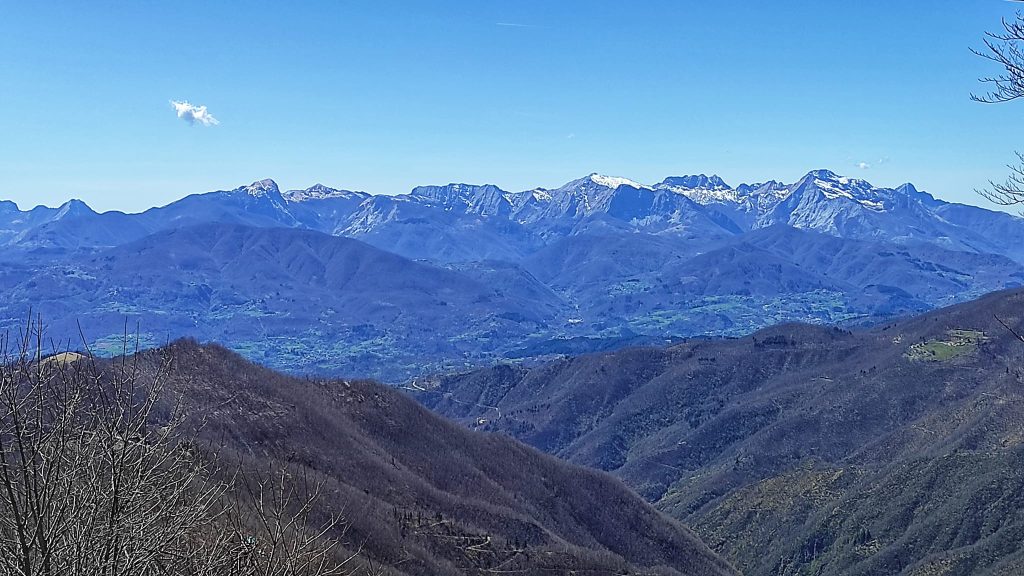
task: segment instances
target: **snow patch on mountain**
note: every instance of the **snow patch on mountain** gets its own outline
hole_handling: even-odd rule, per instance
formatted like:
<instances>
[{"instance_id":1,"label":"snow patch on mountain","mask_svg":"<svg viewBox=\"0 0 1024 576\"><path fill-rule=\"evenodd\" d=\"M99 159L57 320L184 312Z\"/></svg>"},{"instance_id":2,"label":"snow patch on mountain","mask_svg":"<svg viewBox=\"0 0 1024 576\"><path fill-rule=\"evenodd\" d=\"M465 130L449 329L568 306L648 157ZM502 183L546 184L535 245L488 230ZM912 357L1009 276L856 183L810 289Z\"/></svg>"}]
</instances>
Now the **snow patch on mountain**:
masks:
<instances>
[{"instance_id":1,"label":"snow patch on mountain","mask_svg":"<svg viewBox=\"0 0 1024 576\"><path fill-rule=\"evenodd\" d=\"M274 180L270 179L263 179L240 189L254 197L268 197L279 196L280 192L278 186Z\"/></svg>"},{"instance_id":2,"label":"snow patch on mountain","mask_svg":"<svg viewBox=\"0 0 1024 576\"><path fill-rule=\"evenodd\" d=\"M647 189L651 188L647 186L626 178L602 175L595 173L589 176L590 180L594 183L605 187L614 189L623 186L628 186L639 189Z\"/></svg>"},{"instance_id":3,"label":"snow patch on mountain","mask_svg":"<svg viewBox=\"0 0 1024 576\"><path fill-rule=\"evenodd\" d=\"M874 188L871 184L864 180L839 176L829 171L822 170L810 173L813 184L827 200L843 199L852 201L864 207L874 211L881 211L885 210L887 196L891 196L892 190Z\"/></svg>"},{"instance_id":4,"label":"snow patch on mountain","mask_svg":"<svg viewBox=\"0 0 1024 576\"><path fill-rule=\"evenodd\" d=\"M740 196L736 190L729 188L688 188L681 186L662 185L660 188L679 194L686 196L699 204L705 205L716 202L723 202L736 203L740 201Z\"/></svg>"},{"instance_id":5,"label":"snow patch on mountain","mask_svg":"<svg viewBox=\"0 0 1024 576\"><path fill-rule=\"evenodd\" d=\"M311 187L304 190L288 190L281 195L289 202L300 202L314 200L323 200L333 198L352 198L365 196L365 193L354 192L347 190L334 189L318 183Z\"/></svg>"}]
</instances>

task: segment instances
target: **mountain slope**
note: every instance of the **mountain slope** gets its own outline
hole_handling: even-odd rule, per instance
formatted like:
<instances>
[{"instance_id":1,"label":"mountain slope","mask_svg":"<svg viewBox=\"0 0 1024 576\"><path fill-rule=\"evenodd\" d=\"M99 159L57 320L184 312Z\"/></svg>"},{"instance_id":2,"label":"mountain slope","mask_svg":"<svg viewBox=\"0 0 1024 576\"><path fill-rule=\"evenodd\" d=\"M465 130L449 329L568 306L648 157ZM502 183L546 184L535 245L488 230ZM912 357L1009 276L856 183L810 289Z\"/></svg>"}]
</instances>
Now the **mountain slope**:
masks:
<instances>
[{"instance_id":1,"label":"mountain slope","mask_svg":"<svg viewBox=\"0 0 1024 576\"><path fill-rule=\"evenodd\" d=\"M793 184L787 185L772 181L764 184L741 185L733 189L716 177L693 176L668 178L656 187L685 195L706 208L735 223L741 230L746 231L782 224L797 228L817 231L847 239L876 240L900 244L926 243L950 250L1005 255L1021 263L1023 254L1020 241L1024 236L1024 220L1007 214L939 200L907 183L896 188L878 188L863 180L840 176L828 170L813 170Z\"/></svg>"},{"instance_id":2,"label":"mountain slope","mask_svg":"<svg viewBox=\"0 0 1024 576\"><path fill-rule=\"evenodd\" d=\"M779 225L712 242L633 232L585 233L560 239L517 264L499 260L452 263L445 268L409 260L359 242L301 228L272 228L213 223L159 232L118 247L61 258L48 251L33 251L29 260L7 262L0 270L0 328L16 328L31 307L55 320L50 334L77 342L80 325L100 353L114 353L126 326L141 329L147 347L185 335L220 342L252 359L288 369L337 374L344 368L394 381L426 373L490 364L501 358L603 349L626 343L659 342L691 335L741 335L784 321L864 323L920 311L1024 282L1024 269L1002 256L949 251L925 244L906 246L843 239Z\"/></svg>"},{"instance_id":3,"label":"mountain slope","mask_svg":"<svg viewBox=\"0 0 1024 576\"><path fill-rule=\"evenodd\" d=\"M773 181L732 187L716 176L673 176L652 187L623 178L592 174L555 188L508 193L493 185L454 184L417 187L408 194L389 196L339 190L320 185L282 193L271 179L229 190L193 195L141 214L95 213L79 201L54 209L42 207L23 213L10 203L0 206L0 242L22 249L39 246L84 248L113 246L136 239L148 233L200 223L217 222L269 227L298 227L360 238L381 248L409 257L446 263L483 259L518 260L568 236L622 233L656 234L709 243L761 228L780 224L848 239L875 240L903 245L925 243L949 250L999 254L1024 263L1024 219L984 209L941 201L907 184L894 188L879 188L863 180L843 177L827 170L813 170L792 185Z\"/></svg>"},{"instance_id":4,"label":"mountain slope","mask_svg":"<svg viewBox=\"0 0 1024 576\"><path fill-rule=\"evenodd\" d=\"M778 225L757 230L741 237L743 242L785 259L802 269L835 281L851 285L862 291L872 287L878 287L905 292L928 307L937 307L1024 283L1024 268L1007 257L999 255L949 250L925 243L913 243L905 245L838 238L834 236Z\"/></svg>"},{"instance_id":5,"label":"mountain slope","mask_svg":"<svg viewBox=\"0 0 1024 576\"><path fill-rule=\"evenodd\" d=\"M708 543L748 574L1000 574L1019 569L1024 555L1024 506L1019 490L1024 483L1024 385L1024 346L1003 325L1024 326L1024 291L1001 292L982 299L866 331L853 332L801 325L782 325L734 340L688 342L665 349L636 349L577 357L532 368L502 367L417 382L417 397L433 409L479 428L506 432L555 455L613 472L667 512L693 526Z\"/></svg>"},{"instance_id":6,"label":"mountain slope","mask_svg":"<svg viewBox=\"0 0 1024 576\"><path fill-rule=\"evenodd\" d=\"M532 249L536 241L532 232L507 218L508 208L495 187L470 187L453 184L446 187L417 188L412 194L397 196L376 196L364 201L339 230L340 234L357 238L382 248L410 258L447 262L487 259L517 260Z\"/></svg>"},{"instance_id":7,"label":"mountain slope","mask_svg":"<svg viewBox=\"0 0 1024 576\"><path fill-rule=\"evenodd\" d=\"M551 323L559 324L563 306L556 296L538 301L536 285L510 283L496 288L465 274L411 261L351 239L334 237L312 231L280 228L255 228L224 224L210 224L158 233L78 262L5 267L0 278L7 292L0 306L0 325L13 330L30 307L52 320L51 336L78 342L79 324L93 345L109 350L119 342L127 317L143 331L145 345L154 345L184 335L222 342L269 365L298 370L336 373L342 369L397 379L416 373L433 362L440 368L454 361L476 361L482 352L516 343Z\"/></svg>"},{"instance_id":8,"label":"mountain slope","mask_svg":"<svg viewBox=\"0 0 1024 576\"><path fill-rule=\"evenodd\" d=\"M675 235L684 238L703 238L707 240L729 236L739 231L733 227L724 228L699 205L683 195L642 185L626 179L593 174L587 177L572 181L555 190L538 190L520 193L529 197L529 202L516 199L511 201L519 207L511 214L515 220L532 228L549 240L586 233L599 234L615 231L632 231Z\"/></svg>"},{"instance_id":9,"label":"mountain slope","mask_svg":"<svg viewBox=\"0 0 1024 576\"><path fill-rule=\"evenodd\" d=\"M922 311L1024 283L1024 268L1003 256L951 251L926 244L904 245L846 239L778 224L710 244L657 235L622 233L602 235L583 234L564 238L536 252L525 260L525 267L578 309L581 320L596 326L628 328L632 332L651 335L744 334L775 323L794 320L829 323L870 321Z\"/></svg>"},{"instance_id":10,"label":"mountain slope","mask_svg":"<svg viewBox=\"0 0 1024 576\"><path fill-rule=\"evenodd\" d=\"M567 464L503 437L466 431L434 415L390 388L368 381L320 381L288 377L254 365L220 347L181 341L141 354L139 368L145 379L161 377L168 392L184 399L189 425L198 426L199 437L218 446L222 458L236 458L244 466L290 463L301 474L323 483L318 513L341 512L347 523L340 537L364 560L388 567L394 575L430 575L486 573L491 569L525 573L665 574L703 576L733 574L731 569L707 550L687 529L663 516L610 477Z\"/></svg>"},{"instance_id":11,"label":"mountain slope","mask_svg":"<svg viewBox=\"0 0 1024 576\"><path fill-rule=\"evenodd\" d=\"M317 184L304 190L290 190L282 194L290 214L305 227L334 235L341 235L340 233L360 204L370 197L368 193L334 189L321 184Z\"/></svg>"},{"instance_id":12,"label":"mountain slope","mask_svg":"<svg viewBox=\"0 0 1024 576\"><path fill-rule=\"evenodd\" d=\"M57 209L39 207L7 222L0 215L0 227L8 229L0 233L0 241L6 236L11 247L22 249L101 250L129 243L156 232L206 223L240 224L265 227L298 226L302 225L288 210L287 203L273 180L266 179L233 190L190 195L163 207L153 208L138 214L127 214L115 211L97 213L80 201L73 200Z\"/></svg>"},{"instance_id":13,"label":"mountain slope","mask_svg":"<svg viewBox=\"0 0 1024 576\"><path fill-rule=\"evenodd\" d=\"M289 227L302 225L288 209L288 203L273 180L266 179L231 190L191 195L162 207L149 209L138 216L152 231L180 228L197 224L215 222L266 227Z\"/></svg>"},{"instance_id":14,"label":"mountain slope","mask_svg":"<svg viewBox=\"0 0 1024 576\"><path fill-rule=\"evenodd\" d=\"M607 349L629 343L662 343L697 335L738 336L785 321L865 326L1024 283L1024 251L1024 218L939 201L907 184L891 190L819 169L790 185L773 182L732 187L716 176L674 176L654 186L594 173L554 189L507 192L493 185L422 186L399 196L372 195L322 186L282 192L271 179L229 190L193 195L141 214L97 213L80 202L22 212L13 203L0 203L0 327L16 326L37 300L61 322L61 336L77 340L79 316L91 342L106 350L128 324L139 322L150 346L182 335L217 340L250 357L280 367L338 373L344 366L393 381L433 371L489 364L503 358ZM364 261L359 283L324 282L331 255L307 243L312 233L353 238L431 268L422 287L414 286L421 269L385 255ZM192 226L221 227L226 239L240 226L274 231L272 245L232 239L215 244L181 231ZM438 281L437 269L448 269L453 286ZM111 277L135 278L140 278L120 287ZM365 297L353 298L355 288L368 290Z\"/></svg>"}]
</instances>

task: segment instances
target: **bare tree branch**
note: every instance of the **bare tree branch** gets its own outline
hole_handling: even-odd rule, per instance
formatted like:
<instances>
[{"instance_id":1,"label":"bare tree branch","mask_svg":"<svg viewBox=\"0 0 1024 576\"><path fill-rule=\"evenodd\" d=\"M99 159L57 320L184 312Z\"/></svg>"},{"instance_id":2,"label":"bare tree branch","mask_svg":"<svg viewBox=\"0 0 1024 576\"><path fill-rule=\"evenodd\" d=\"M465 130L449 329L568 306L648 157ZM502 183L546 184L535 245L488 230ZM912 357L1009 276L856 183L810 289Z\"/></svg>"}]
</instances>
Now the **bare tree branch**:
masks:
<instances>
[{"instance_id":1,"label":"bare tree branch","mask_svg":"<svg viewBox=\"0 0 1024 576\"><path fill-rule=\"evenodd\" d=\"M1002 19L1002 32L988 32L983 40L985 47L981 49L970 48L972 52L981 57L999 64L1005 69L1001 75L980 78L980 81L991 86L989 92L982 94L972 94L971 98L977 102L988 103L997 103L1011 101L1024 96L1024 52L1021 47L1024 42L1024 15L1018 12L1014 20Z\"/></svg>"},{"instance_id":2,"label":"bare tree branch","mask_svg":"<svg viewBox=\"0 0 1024 576\"><path fill-rule=\"evenodd\" d=\"M15 576L101 575L186 576L327 576L353 573L355 554L339 559L336 537L341 518L325 514L316 506L323 486L282 466L241 468L231 475L218 468L217 455L201 449L195 435L185 432L181 398L172 398L168 415L163 375L170 369L169 360L160 366L155 377L141 379L137 336L134 354L125 354L106 370L89 355L45 354L42 322L30 320L16 342L0 334L0 574ZM126 325L124 345L128 352L129 337Z\"/></svg>"},{"instance_id":3,"label":"bare tree branch","mask_svg":"<svg viewBox=\"0 0 1024 576\"><path fill-rule=\"evenodd\" d=\"M988 92L981 94L970 94L973 101L985 103L1004 103L1024 97L1024 15L1019 11L1014 19L1001 19L1002 30L998 32L988 32L983 40L984 48L980 49L971 48L972 52L985 59L999 64L1004 70L1001 74L979 79L989 88ZM1004 182L989 181L989 189L975 190L978 194L996 204L1006 206L1024 204L1024 154L1017 152L1018 162L1008 165L1010 173Z\"/></svg>"}]
</instances>

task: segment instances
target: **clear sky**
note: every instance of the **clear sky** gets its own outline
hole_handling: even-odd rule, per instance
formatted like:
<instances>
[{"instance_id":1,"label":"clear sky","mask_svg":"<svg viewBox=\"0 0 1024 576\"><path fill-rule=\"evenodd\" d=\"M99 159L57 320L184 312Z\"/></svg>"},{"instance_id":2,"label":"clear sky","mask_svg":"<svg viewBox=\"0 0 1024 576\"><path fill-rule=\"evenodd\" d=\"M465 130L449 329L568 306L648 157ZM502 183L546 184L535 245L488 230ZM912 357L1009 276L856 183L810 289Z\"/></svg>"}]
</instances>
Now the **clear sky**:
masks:
<instances>
[{"instance_id":1,"label":"clear sky","mask_svg":"<svg viewBox=\"0 0 1024 576\"><path fill-rule=\"evenodd\" d=\"M888 186L910 181L944 199L981 204L972 191L990 178L1001 179L1020 141L1024 103L993 106L971 103L968 93L979 90L978 77L998 70L967 51L1018 6L1005 0L611 1L583 0L243 2L35 2L0 0L0 196L24 207L81 198L97 209L140 210L190 193L231 188L270 176L284 188L304 188L315 183L379 193L402 193L419 184L493 183L510 190L555 186L595 171L651 183L673 174L718 173L730 183L771 179L793 181L811 169L826 168ZM171 99L205 106L220 124L207 126L178 119Z\"/></svg>"}]
</instances>

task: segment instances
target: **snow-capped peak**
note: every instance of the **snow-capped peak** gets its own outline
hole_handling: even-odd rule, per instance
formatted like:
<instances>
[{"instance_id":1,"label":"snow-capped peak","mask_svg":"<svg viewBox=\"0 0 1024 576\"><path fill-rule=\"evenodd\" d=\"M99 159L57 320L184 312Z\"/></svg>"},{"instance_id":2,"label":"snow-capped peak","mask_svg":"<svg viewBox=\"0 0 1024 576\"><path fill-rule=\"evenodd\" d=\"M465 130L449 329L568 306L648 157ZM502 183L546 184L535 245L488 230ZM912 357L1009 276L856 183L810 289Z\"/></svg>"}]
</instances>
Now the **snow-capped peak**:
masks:
<instances>
[{"instance_id":1,"label":"snow-capped peak","mask_svg":"<svg viewBox=\"0 0 1024 576\"><path fill-rule=\"evenodd\" d=\"M332 198L346 198L351 197L354 193L350 191L331 188L322 184L318 183L313 186L304 190L290 190L282 194L288 202L300 202L310 200L320 200Z\"/></svg>"},{"instance_id":2,"label":"snow-capped peak","mask_svg":"<svg viewBox=\"0 0 1024 576\"><path fill-rule=\"evenodd\" d=\"M272 179L263 179L241 189L250 195L256 197L271 196L280 194L278 186Z\"/></svg>"},{"instance_id":3,"label":"snow-capped peak","mask_svg":"<svg viewBox=\"0 0 1024 576\"><path fill-rule=\"evenodd\" d=\"M883 211L886 207L887 201L891 199L890 192L882 189L877 189L865 180L840 176L831 171L822 169L809 172L798 185L798 189L810 185L817 189L826 200L848 200L874 211Z\"/></svg>"},{"instance_id":4,"label":"snow-capped peak","mask_svg":"<svg viewBox=\"0 0 1024 576\"><path fill-rule=\"evenodd\" d=\"M805 177L809 177L815 180L830 181L835 181L840 179L839 175L832 171L827 169L817 169L809 172Z\"/></svg>"},{"instance_id":5,"label":"snow-capped peak","mask_svg":"<svg viewBox=\"0 0 1024 576\"><path fill-rule=\"evenodd\" d=\"M827 169L811 171L807 176L817 184L836 185L861 189L868 189L873 188L870 183L864 180L860 179L841 176Z\"/></svg>"},{"instance_id":6,"label":"snow-capped peak","mask_svg":"<svg viewBox=\"0 0 1024 576\"><path fill-rule=\"evenodd\" d=\"M589 176L589 179L594 183L601 186L614 189L623 186L628 186L639 189L649 188L648 187L629 179L620 177L613 177L594 173Z\"/></svg>"},{"instance_id":7,"label":"snow-capped peak","mask_svg":"<svg viewBox=\"0 0 1024 576\"><path fill-rule=\"evenodd\" d=\"M667 187L674 187L686 189L721 190L727 190L732 189L719 176L715 175L707 176L703 174L695 175L678 176L665 178L662 184Z\"/></svg>"},{"instance_id":8,"label":"snow-capped peak","mask_svg":"<svg viewBox=\"0 0 1024 576\"><path fill-rule=\"evenodd\" d=\"M549 191L543 188L536 188L528 192L532 195L532 197L539 201L551 201L552 197Z\"/></svg>"},{"instance_id":9,"label":"snow-capped peak","mask_svg":"<svg viewBox=\"0 0 1024 576\"><path fill-rule=\"evenodd\" d=\"M728 186L721 178L716 175L709 176L701 175L669 177L656 187L681 194L700 204L707 204L719 202L737 202L739 198L737 191Z\"/></svg>"},{"instance_id":10,"label":"snow-capped peak","mask_svg":"<svg viewBox=\"0 0 1024 576\"><path fill-rule=\"evenodd\" d=\"M472 203L490 194L505 194L502 190L491 184L478 185L461 183L452 183L442 186L419 186L413 189L409 196L434 201L439 201L445 204L449 204L453 202Z\"/></svg>"},{"instance_id":11,"label":"snow-capped peak","mask_svg":"<svg viewBox=\"0 0 1024 576\"><path fill-rule=\"evenodd\" d=\"M823 190L843 191L845 190L847 194L851 191L864 190L869 190L873 188L867 181L859 179L841 176L829 170L823 169L809 172L801 182L812 182L819 188Z\"/></svg>"}]
</instances>

